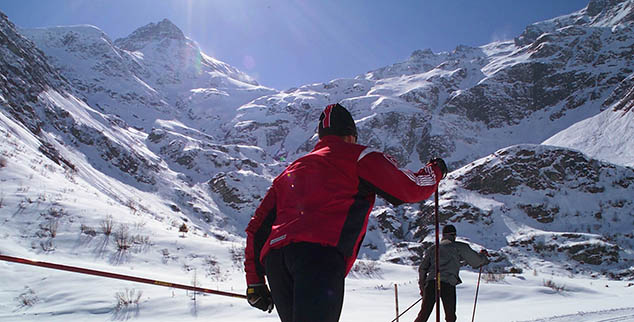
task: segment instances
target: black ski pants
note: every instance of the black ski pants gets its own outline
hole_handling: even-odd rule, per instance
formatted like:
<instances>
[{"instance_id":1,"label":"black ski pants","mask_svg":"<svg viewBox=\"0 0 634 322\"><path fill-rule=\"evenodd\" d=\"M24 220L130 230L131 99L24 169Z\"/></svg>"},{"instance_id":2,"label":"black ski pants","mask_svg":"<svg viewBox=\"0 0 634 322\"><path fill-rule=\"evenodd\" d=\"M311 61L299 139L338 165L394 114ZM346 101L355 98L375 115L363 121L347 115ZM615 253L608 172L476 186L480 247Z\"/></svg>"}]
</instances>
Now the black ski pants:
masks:
<instances>
[{"instance_id":1,"label":"black ski pants","mask_svg":"<svg viewBox=\"0 0 634 322\"><path fill-rule=\"evenodd\" d=\"M445 320L448 322L452 322L456 321L456 286L441 281L441 286L440 295L445 314ZM420 312L414 322L426 322L434 308L436 300L435 288L436 284L436 280L431 280L426 283Z\"/></svg>"},{"instance_id":2,"label":"black ski pants","mask_svg":"<svg viewBox=\"0 0 634 322\"><path fill-rule=\"evenodd\" d=\"M336 248L310 243L294 243L279 249L271 250L265 258L265 266L267 278L276 309L282 322L335 322L339 320L343 303L345 271L346 266L343 256Z\"/></svg>"}]
</instances>

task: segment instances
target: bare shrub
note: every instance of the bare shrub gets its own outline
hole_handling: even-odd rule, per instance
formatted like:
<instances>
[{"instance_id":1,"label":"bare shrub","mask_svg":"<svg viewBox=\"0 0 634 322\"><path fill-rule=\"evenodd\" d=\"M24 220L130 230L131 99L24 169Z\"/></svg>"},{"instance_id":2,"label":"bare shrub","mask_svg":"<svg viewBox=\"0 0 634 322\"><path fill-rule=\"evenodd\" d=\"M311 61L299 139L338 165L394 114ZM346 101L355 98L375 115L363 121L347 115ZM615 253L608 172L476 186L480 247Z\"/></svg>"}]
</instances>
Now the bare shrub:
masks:
<instances>
[{"instance_id":1,"label":"bare shrub","mask_svg":"<svg viewBox=\"0 0 634 322\"><path fill-rule=\"evenodd\" d=\"M146 225L146 223L142 221L138 221L140 222L135 222L134 225L133 229L136 231L141 231Z\"/></svg>"},{"instance_id":2,"label":"bare shrub","mask_svg":"<svg viewBox=\"0 0 634 322\"><path fill-rule=\"evenodd\" d=\"M50 217L60 218L66 216L67 214L66 210L65 210L62 208L60 208L52 207L48 209L47 215Z\"/></svg>"},{"instance_id":3,"label":"bare shrub","mask_svg":"<svg viewBox=\"0 0 634 322\"><path fill-rule=\"evenodd\" d=\"M81 224L80 229L82 234L89 235L87 236L95 237L97 233L95 229L92 227L88 226L84 224Z\"/></svg>"},{"instance_id":4,"label":"bare shrub","mask_svg":"<svg viewBox=\"0 0 634 322\"><path fill-rule=\"evenodd\" d=\"M39 193L36 202L38 205L47 201L47 197L46 193Z\"/></svg>"},{"instance_id":5,"label":"bare shrub","mask_svg":"<svg viewBox=\"0 0 634 322\"><path fill-rule=\"evenodd\" d=\"M75 169L69 168L65 168L65 170L64 174L66 179L72 183L77 184L78 184L76 177L77 172Z\"/></svg>"},{"instance_id":6,"label":"bare shrub","mask_svg":"<svg viewBox=\"0 0 634 322\"><path fill-rule=\"evenodd\" d=\"M245 247L238 247L232 246L229 251L232 262L234 266L243 268L244 266Z\"/></svg>"},{"instance_id":7,"label":"bare shrub","mask_svg":"<svg viewBox=\"0 0 634 322\"><path fill-rule=\"evenodd\" d=\"M137 291L134 289L127 289L124 291L116 292L115 296L116 302L115 311L119 311L130 308L132 306L138 308L140 299L143 293L142 291Z\"/></svg>"},{"instance_id":8,"label":"bare shrub","mask_svg":"<svg viewBox=\"0 0 634 322\"><path fill-rule=\"evenodd\" d=\"M55 218L52 218L48 220L47 224L47 228L50 234L51 238L55 238L57 235L57 233L59 225L59 220Z\"/></svg>"},{"instance_id":9,"label":"bare shrub","mask_svg":"<svg viewBox=\"0 0 634 322\"><path fill-rule=\"evenodd\" d=\"M118 251L125 251L129 250L133 243L134 242L130 235L128 226L123 224L121 224L118 229L115 233L115 240L117 247Z\"/></svg>"},{"instance_id":10,"label":"bare shrub","mask_svg":"<svg viewBox=\"0 0 634 322\"><path fill-rule=\"evenodd\" d=\"M382 276L382 272L380 266L377 262L371 261L357 261L357 262L352 269L353 274L358 277L363 277L376 278Z\"/></svg>"},{"instance_id":11,"label":"bare shrub","mask_svg":"<svg viewBox=\"0 0 634 322\"><path fill-rule=\"evenodd\" d=\"M132 214L137 214L138 210L138 208L137 204L131 199L126 202L126 206L130 209Z\"/></svg>"},{"instance_id":12,"label":"bare shrub","mask_svg":"<svg viewBox=\"0 0 634 322\"><path fill-rule=\"evenodd\" d=\"M113 230L114 224L113 216L109 215L101 222L101 231L107 236L111 235Z\"/></svg>"},{"instance_id":13,"label":"bare shrub","mask_svg":"<svg viewBox=\"0 0 634 322\"><path fill-rule=\"evenodd\" d=\"M22 308L27 307L31 307L39 301L38 297L37 296L33 290L27 286L26 288L25 286L25 291L15 298L18 302L19 307Z\"/></svg>"},{"instance_id":14,"label":"bare shrub","mask_svg":"<svg viewBox=\"0 0 634 322\"><path fill-rule=\"evenodd\" d=\"M221 271L220 266L216 258L212 256L207 256L204 261L206 276L209 277L214 280L219 281L223 280L224 278Z\"/></svg>"},{"instance_id":15,"label":"bare shrub","mask_svg":"<svg viewBox=\"0 0 634 322\"><path fill-rule=\"evenodd\" d=\"M556 283L552 280L544 280L543 285L553 290L558 293L560 293L566 291L565 287L564 285L560 285Z\"/></svg>"},{"instance_id":16,"label":"bare shrub","mask_svg":"<svg viewBox=\"0 0 634 322\"><path fill-rule=\"evenodd\" d=\"M503 273L488 272L484 274L483 274L482 278L484 282L489 283L498 283L504 281L506 275Z\"/></svg>"},{"instance_id":17,"label":"bare shrub","mask_svg":"<svg viewBox=\"0 0 634 322\"><path fill-rule=\"evenodd\" d=\"M28 204L27 200L22 200L18 203L17 208L15 214L19 214L25 211L28 205Z\"/></svg>"},{"instance_id":18,"label":"bare shrub","mask_svg":"<svg viewBox=\"0 0 634 322\"><path fill-rule=\"evenodd\" d=\"M169 250L166 248L165 248L161 250L162 257L162 261L165 265L166 264L169 262L170 256Z\"/></svg>"},{"instance_id":19,"label":"bare shrub","mask_svg":"<svg viewBox=\"0 0 634 322\"><path fill-rule=\"evenodd\" d=\"M40 229L34 235L40 238L54 238L57 236L57 232L59 224L59 219L55 218L48 218L45 222L40 224L39 227Z\"/></svg>"},{"instance_id":20,"label":"bare shrub","mask_svg":"<svg viewBox=\"0 0 634 322\"><path fill-rule=\"evenodd\" d=\"M44 241L42 241L40 242L40 246L44 252L51 252L55 250L55 245L54 247L53 239L48 239Z\"/></svg>"},{"instance_id":21,"label":"bare shrub","mask_svg":"<svg viewBox=\"0 0 634 322\"><path fill-rule=\"evenodd\" d=\"M149 247L153 245L148 235L144 235L138 234L131 237L131 240L136 250L140 252L141 251L148 249Z\"/></svg>"}]
</instances>

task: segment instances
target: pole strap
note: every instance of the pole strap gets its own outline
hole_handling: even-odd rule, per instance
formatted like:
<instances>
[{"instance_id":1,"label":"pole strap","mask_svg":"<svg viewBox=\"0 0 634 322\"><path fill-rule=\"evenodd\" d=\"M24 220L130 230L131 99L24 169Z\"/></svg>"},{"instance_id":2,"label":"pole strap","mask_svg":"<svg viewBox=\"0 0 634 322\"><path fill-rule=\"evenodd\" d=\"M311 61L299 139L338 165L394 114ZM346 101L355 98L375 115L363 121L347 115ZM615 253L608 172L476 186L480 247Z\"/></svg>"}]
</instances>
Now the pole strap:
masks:
<instances>
[{"instance_id":1,"label":"pole strap","mask_svg":"<svg viewBox=\"0 0 634 322\"><path fill-rule=\"evenodd\" d=\"M181 289L198 292L218 295L230 297L246 299L246 295L215 290L163 281L150 279L127 275L77 267L58 264L48 262L36 261L22 258L0 255L0 260L10 262L52 269L72 272L109 278L161 286L166 287Z\"/></svg>"}]
</instances>

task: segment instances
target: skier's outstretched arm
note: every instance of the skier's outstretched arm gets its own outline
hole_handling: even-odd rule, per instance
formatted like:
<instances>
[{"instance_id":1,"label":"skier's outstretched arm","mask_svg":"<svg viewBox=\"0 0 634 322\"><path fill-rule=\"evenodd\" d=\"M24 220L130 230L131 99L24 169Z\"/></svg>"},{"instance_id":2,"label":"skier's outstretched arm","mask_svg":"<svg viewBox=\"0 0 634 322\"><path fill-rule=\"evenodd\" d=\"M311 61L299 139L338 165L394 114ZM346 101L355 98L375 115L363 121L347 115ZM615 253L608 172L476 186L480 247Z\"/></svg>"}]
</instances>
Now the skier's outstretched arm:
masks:
<instances>
[{"instance_id":1,"label":"skier's outstretched arm","mask_svg":"<svg viewBox=\"0 0 634 322\"><path fill-rule=\"evenodd\" d=\"M446 168L443 161L441 166L440 162L443 160L428 163L427 165L415 173L409 170L399 168L393 158L383 153L367 148L361 154L358 161L360 179L364 181L374 188L376 193L394 205L399 205L403 203L408 203L419 202L426 199L432 195L441 179L446 173Z\"/></svg>"},{"instance_id":2,"label":"skier's outstretched arm","mask_svg":"<svg viewBox=\"0 0 634 322\"><path fill-rule=\"evenodd\" d=\"M483 253L478 253L471 248L468 244L461 242L456 242L456 245L459 252L460 257L468 264L474 268L478 268L485 265L489 263L488 257Z\"/></svg>"}]
</instances>

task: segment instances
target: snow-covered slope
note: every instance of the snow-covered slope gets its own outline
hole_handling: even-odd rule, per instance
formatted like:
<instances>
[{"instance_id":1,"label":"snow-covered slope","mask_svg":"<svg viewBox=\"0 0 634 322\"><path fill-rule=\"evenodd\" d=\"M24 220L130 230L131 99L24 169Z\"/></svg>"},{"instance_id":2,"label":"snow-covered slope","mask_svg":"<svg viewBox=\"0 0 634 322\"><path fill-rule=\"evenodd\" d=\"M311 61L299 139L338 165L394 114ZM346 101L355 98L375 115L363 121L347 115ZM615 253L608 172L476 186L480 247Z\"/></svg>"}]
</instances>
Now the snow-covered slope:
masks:
<instances>
[{"instance_id":1,"label":"snow-covered slope","mask_svg":"<svg viewBox=\"0 0 634 322\"><path fill-rule=\"evenodd\" d=\"M594 158L604 160L618 164L634 167L634 124L634 86L630 86L629 89L624 89L621 95L614 95L620 97L612 106L599 114L579 122L549 138L542 144L561 146L579 150ZM622 83L633 84L634 74ZM614 93L621 93L618 89Z\"/></svg>"}]
</instances>

